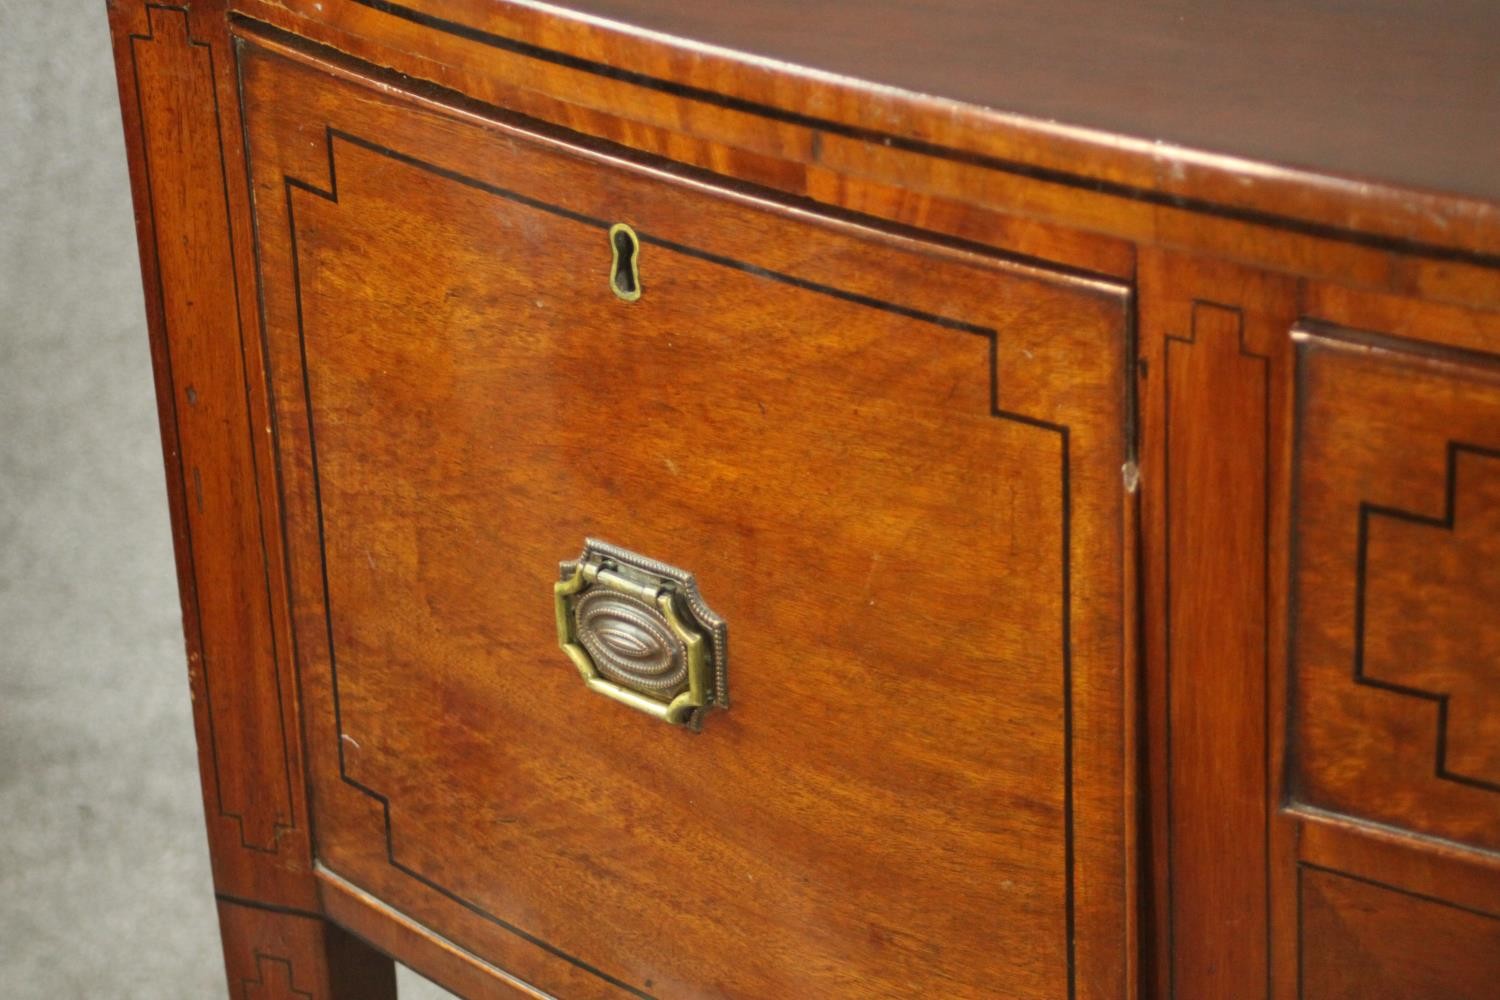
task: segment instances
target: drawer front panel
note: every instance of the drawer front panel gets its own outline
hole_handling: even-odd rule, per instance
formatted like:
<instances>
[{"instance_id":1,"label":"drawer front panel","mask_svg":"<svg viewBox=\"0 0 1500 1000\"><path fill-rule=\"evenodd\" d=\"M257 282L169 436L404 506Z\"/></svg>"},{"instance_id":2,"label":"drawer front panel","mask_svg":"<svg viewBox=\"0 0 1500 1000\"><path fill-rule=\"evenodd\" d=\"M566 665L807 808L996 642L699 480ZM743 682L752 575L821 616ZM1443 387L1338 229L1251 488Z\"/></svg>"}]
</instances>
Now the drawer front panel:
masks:
<instances>
[{"instance_id":1,"label":"drawer front panel","mask_svg":"<svg viewBox=\"0 0 1500 1000\"><path fill-rule=\"evenodd\" d=\"M1500 917L1347 875L1304 865L1298 871L1299 942L1301 955L1298 995L1319 1000L1406 1000L1418 997L1445 1000L1481 1000L1494 996L1496 979L1500 977Z\"/></svg>"},{"instance_id":2,"label":"drawer front panel","mask_svg":"<svg viewBox=\"0 0 1500 1000\"><path fill-rule=\"evenodd\" d=\"M270 47L242 42L241 67L319 860L328 870L538 986L565 996L1122 996L1128 932L1124 572L1127 293L1118 286L880 234L719 191L335 76ZM590 537L687 569L728 630L728 707L710 713L698 734L591 693L558 645L553 584ZM638 299L616 294L614 223L638 233Z\"/></svg>"},{"instance_id":3,"label":"drawer front panel","mask_svg":"<svg viewBox=\"0 0 1500 1000\"><path fill-rule=\"evenodd\" d=\"M1295 539L1292 760L1293 798L1320 809L1492 851L1500 850L1500 708L1495 697L1500 654L1500 430L1500 365L1474 356L1462 356L1321 324L1299 335Z\"/></svg>"}]
</instances>

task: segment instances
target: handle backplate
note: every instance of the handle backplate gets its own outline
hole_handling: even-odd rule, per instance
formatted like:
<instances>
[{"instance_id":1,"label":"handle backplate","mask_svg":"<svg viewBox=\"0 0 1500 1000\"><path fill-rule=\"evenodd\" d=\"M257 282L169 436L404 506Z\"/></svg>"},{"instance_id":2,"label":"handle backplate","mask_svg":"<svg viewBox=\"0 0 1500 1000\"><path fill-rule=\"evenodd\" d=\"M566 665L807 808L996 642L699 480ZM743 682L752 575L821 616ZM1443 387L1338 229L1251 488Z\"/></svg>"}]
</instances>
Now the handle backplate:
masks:
<instances>
[{"instance_id":1,"label":"handle backplate","mask_svg":"<svg viewBox=\"0 0 1500 1000\"><path fill-rule=\"evenodd\" d=\"M596 539L588 539L579 558L560 563L560 577L553 590L559 643L591 690L670 723L698 730L709 708L727 708L727 627L701 600L692 574Z\"/></svg>"}]
</instances>

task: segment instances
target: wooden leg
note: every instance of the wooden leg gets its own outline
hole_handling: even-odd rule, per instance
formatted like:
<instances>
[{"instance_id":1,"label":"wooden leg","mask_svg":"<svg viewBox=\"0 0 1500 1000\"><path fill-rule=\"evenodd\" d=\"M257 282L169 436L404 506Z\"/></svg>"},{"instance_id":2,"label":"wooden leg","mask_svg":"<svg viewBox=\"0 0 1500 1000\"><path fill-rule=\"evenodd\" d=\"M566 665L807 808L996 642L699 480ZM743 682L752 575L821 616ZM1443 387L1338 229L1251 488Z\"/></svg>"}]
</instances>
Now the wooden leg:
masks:
<instances>
[{"instance_id":1,"label":"wooden leg","mask_svg":"<svg viewBox=\"0 0 1500 1000\"><path fill-rule=\"evenodd\" d=\"M256 313L253 259L239 249L251 244L236 78L225 0L110 0L109 6L135 202L176 547L209 839L230 996L234 1000L395 1000L394 963L319 915L310 826L284 584L266 398L255 342Z\"/></svg>"},{"instance_id":2,"label":"wooden leg","mask_svg":"<svg viewBox=\"0 0 1500 1000\"><path fill-rule=\"evenodd\" d=\"M256 344L255 277L251 233L233 46L228 29L226 0L109 0L126 142L129 150L176 548L208 831L231 999L236 1000L395 1000L394 967L389 959L321 918L316 883L288 620L264 379Z\"/></svg>"},{"instance_id":3,"label":"wooden leg","mask_svg":"<svg viewBox=\"0 0 1500 1000\"><path fill-rule=\"evenodd\" d=\"M387 957L315 914L230 901L220 898L218 908L230 1000L396 1000L394 963Z\"/></svg>"}]
</instances>

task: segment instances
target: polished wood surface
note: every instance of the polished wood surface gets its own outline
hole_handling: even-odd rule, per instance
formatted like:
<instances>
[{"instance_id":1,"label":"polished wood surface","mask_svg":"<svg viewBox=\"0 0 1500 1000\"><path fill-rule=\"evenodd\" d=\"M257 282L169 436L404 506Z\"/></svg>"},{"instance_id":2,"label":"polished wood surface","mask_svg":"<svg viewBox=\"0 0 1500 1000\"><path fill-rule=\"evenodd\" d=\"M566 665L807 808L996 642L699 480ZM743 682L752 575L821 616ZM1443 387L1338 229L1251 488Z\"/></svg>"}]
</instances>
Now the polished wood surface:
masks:
<instances>
[{"instance_id":1,"label":"polished wood surface","mask_svg":"<svg viewBox=\"0 0 1500 1000\"><path fill-rule=\"evenodd\" d=\"M1191 34L1223 24L1225 43L1175 49L1178 61L1232 68L1238 90L1255 89L1245 100L1229 100L1191 72L1152 97L1120 88L1089 96L1088 64L1114 51L1151 51L1154 40L1118 30L1124 17L1145 28L1162 14L1109 11L1091 29L1077 5L1028 5L1042 17L1072 18L1074 31L1116 36L1098 50L1058 55L1036 86L1127 118L1174 107L1185 130L1220 129L1224 141L1201 150L1173 144L1171 133L1099 131L1072 117L1034 116L1002 100L962 100L888 88L825 72L851 35L887 54L872 65L900 63L902 52L927 58L913 41L910 12L889 22L848 16L864 3L799 7L799 28L822 6L843 24L836 32L804 30L812 72L683 40L670 40L558 7L486 0L239 0L245 13L408 73L541 118L570 117L570 126L592 135L618 119L640 124L621 135L628 144L653 141L650 130L724 143L736 166L777 174L870 174L892 161L904 164L897 186L916 193L969 178L965 192L1003 187L1010 210L1054 219L1067 208L1077 225L1131 230L1155 218L1158 230L1147 242L1169 239L1186 248L1213 233L1197 231L1210 219L1258 222L1289 232L1418 249L1452 259L1500 257L1500 213L1493 198L1436 179L1398 183L1371 174L1352 156L1341 166L1280 156L1271 148L1235 157L1240 132L1264 135L1272 144L1307 107L1321 109L1301 122L1325 146L1381 120L1395 102L1417 118L1426 81L1451 81L1452 101L1431 95L1431 121L1390 126L1397 157L1454 157L1490 193L1485 157L1470 154L1497 132L1491 124L1417 144L1412 136L1450 120L1493 116L1496 72L1484 44L1495 15L1468 3L1468 17L1416 14L1420 28L1374 28L1376 16L1345 19L1404 55L1360 66L1365 51L1342 45L1302 45L1289 26L1322 21L1324 34L1339 29L1340 16L1300 9L1271 34L1257 36L1243 28L1283 6L1237 3L1238 12L1198 11L1166 30ZM949 64L985 63L964 77L1000 91L1056 37L1020 29L999 47L1015 54L1007 60L980 43L932 61L935 73L954 81ZM1304 80L1324 74L1351 81L1413 61L1425 67L1418 78L1387 76L1367 92L1404 88L1401 102L1335 101L1299 94ZM964 3L924 14L923 22L981 39L1004 26L1004 6ZM700 17L725 25L713 30L762 37L777 33L771 18L709 4ZM1415 40L1447 23L1447 48L1412 47ZM1145 75L1173 62L1157 51L1134 63ZM1277 50L1259 61L1224 53L1255 51L1258 36ZM1303 64L1281 81L1266 69L1281 59ZM653 1L657 16L680 25L692 17ZM1279 86L1295 90L1296 98L1258 103ZM983 6L964 28L950 12ZM672 158L702 155L679 138ZM1467 51L1474 68L1447 76ZM1110 219L1084 208L1113 205ZM1024 208L1041 200L1049 210L1030 214Z\"/></svg>"},{"instance_id":2,"label":"polished wood surface","mask_svg":"<svg viewBox=\"0 0 1500 1000\"><path fill-rule=\"evenodd\" d=\"M1123 288L820 222L423 111L251 46L241 62L309 734L320 860L332 870L552 993L661 996L938 992L952 996L1117 996L1125 984L1123 617L1126 297ZM550 583L586 537L601 537L689 569L731 631L730 708L693 737L587 693L556 647ZM641 300L622 303L607 285L609 222L627 221L641 233Z\"/></svg>"},{"instance_id":3,"label":"polished wood surface","mask_svg":"<svg viewBox=\"0 0 1500 1000\"><path fill-rule=\"evenodd\" d=\"M317 914L269 907L248 901L220 898L218 910L230 995L236 1000L396 1000L396 982L391 962L372 960L370 949L344 929L326 922Z\"/></svg>"},{"instance_id":4,"label":"polished wood surface","mask_svg":"<svg viewBox=\"0 0 1500 1000\"><path fill-rule=\"evenodd\" d=\"M1301 994L1331 1000L1403 1000L1414 997L1441 997L1447 1000L1483 1000L1493 996L1500 971L1500 915L1469 909L1438 899L1411 895L1387 885L1307 866L1299 874L1305 957L1299 980Z\"/></svg>"},{"instance_id":5,"label":"polished wood surface","mask_svg":"<svg viewBox=\"0 0 1500 1000\"><path fill-rule=\"evenodd\" d=\"M289 637L276 501L262 478L274 464L264 396L249 391L262 380L255 305L253 258L235 250L248 245L250 224L228 27L223 18L175 7L116 2L109 7L138 230L197 735L208 836L228 980L236 996L392 1000L395 987L392 961L322 919L314 875L295 676Z\"/></svg>"},{"instance_id":6,"label":"polished wood surface","mask_svg":"<svg viewBox=\"0 0 1500 1000\"><path fill-rule=\"evenodd\" d=\"M262 379L250 235L232 56L223 18L196 17L180 8L120 2L111 6L126 139L130 154L160 418L197 728L201 772L216 885L227 893L309 910L316 905L292 651L287 617L276 499L259 486L274 463L264 397L249 390Z\"/></svg>"},{"instance_id":7,"label":"polished wood surface","mask_svg":"<svg viewBox=\"0 0 1500 1000\"><path fill-rule=\"evenodd\" d=\"M1267 989L1272 956L1269 928L1272 714L1276 699L1271 667L1275 617L1274 504L1278 395L1285 389L1274 379L1287 328L1296 316L1296 289L1290 281L1208 261L1148 252L1141 266L1140 377L1142 405L1147 628L1146 695L1151 728L1150 765L1156 987L1166 996L1250 996Z\"/></svg>"},{"instance_id":8,"label":"polished wood surface","mask_svg":"<svg viewBox=\"0 0 1500 1000\"><path fill-rule=\"evenodd\" d=\"M1500 675L1500 625L1493 614L1500 602L1500 360L1455 356L1338 327L1312 326L1299 331L1298 422L1295 528L1299 554L1295 587L1292 797L1298 803L1491 850L1500 849Z\"/></svg>"},{"instance_id":9,"label":"polished wood surface","mask_svg":"<svg viewBox=\"0 0 1500 1000\"><path fill-rule=\"evenodd\" d=\"M686 4L663 0L582 0L572 6L578 15L845 78L1069 126L1280 165L1488 199L1500 198L1500 179L1485 166L1500 157L1500 66L1493 60L1500 10L1483 0L1449 3L1362 0L1335 5L1311 5L1290 0L1244 0L1206 5L1188 0L1154 0L1122 6L1096 0L926 0L859 0L837 3L773 0L747 5ZM366 6L442 17L479 27L503 22L496 4L473 0L359 0Z\"/></svg>"},{"instance_id":10,"label":"polished wood surface","mask_svg":"<svg viewBox=\"0 0 1500 1000\"><path fill-rule=\"evenodd\" d=\"M1500 498L1500 202L1488 188L1494 67L1479 67L1492 14L1475 8L1175 11L1162 4L1053 24L1067 10L1024 7L977 25L967 3L904 9L882 27L877 2L812 7L788 30L776 0L735 10L602 0L581 11L491 0L195 0L186 6L112 1L214 866L232 982L267 993L382 996L392 954L465 996L698 996L1481 997L1493 992L1500 895L1495 608ZM730 709L683 733L587 692L551 634L550 582L589 532L688 568L731 628ZM643 299L625 304L608 291L607 225L618 220L641 232ZM985 60L1008 47L1047 53L1098 36L1085 63Z\"/></svg>"}]
</instances>

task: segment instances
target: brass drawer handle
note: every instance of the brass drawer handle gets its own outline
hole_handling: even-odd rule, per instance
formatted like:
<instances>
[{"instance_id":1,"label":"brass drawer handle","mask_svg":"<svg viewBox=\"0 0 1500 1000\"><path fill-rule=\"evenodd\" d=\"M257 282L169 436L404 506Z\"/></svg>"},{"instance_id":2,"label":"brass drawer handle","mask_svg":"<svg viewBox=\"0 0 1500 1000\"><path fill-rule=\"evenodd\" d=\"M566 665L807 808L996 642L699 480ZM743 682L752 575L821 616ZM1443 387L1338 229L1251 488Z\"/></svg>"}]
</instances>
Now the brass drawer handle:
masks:
<instances>
[{"instance_id":1,"label":"brass drawer handle","mask_svg":"<svg viewBox=\"0 0 1500 1000\"><path fill-rule=\"evenodd\" d=\"M560 580L553 586L559 644L592 690L670 723L699 731L704 714L713 707L727 708L727 630L724 622L704 604L691 574L602 541L588 539L581 557L560 563Z\"/></svg>"}]
</instances>

